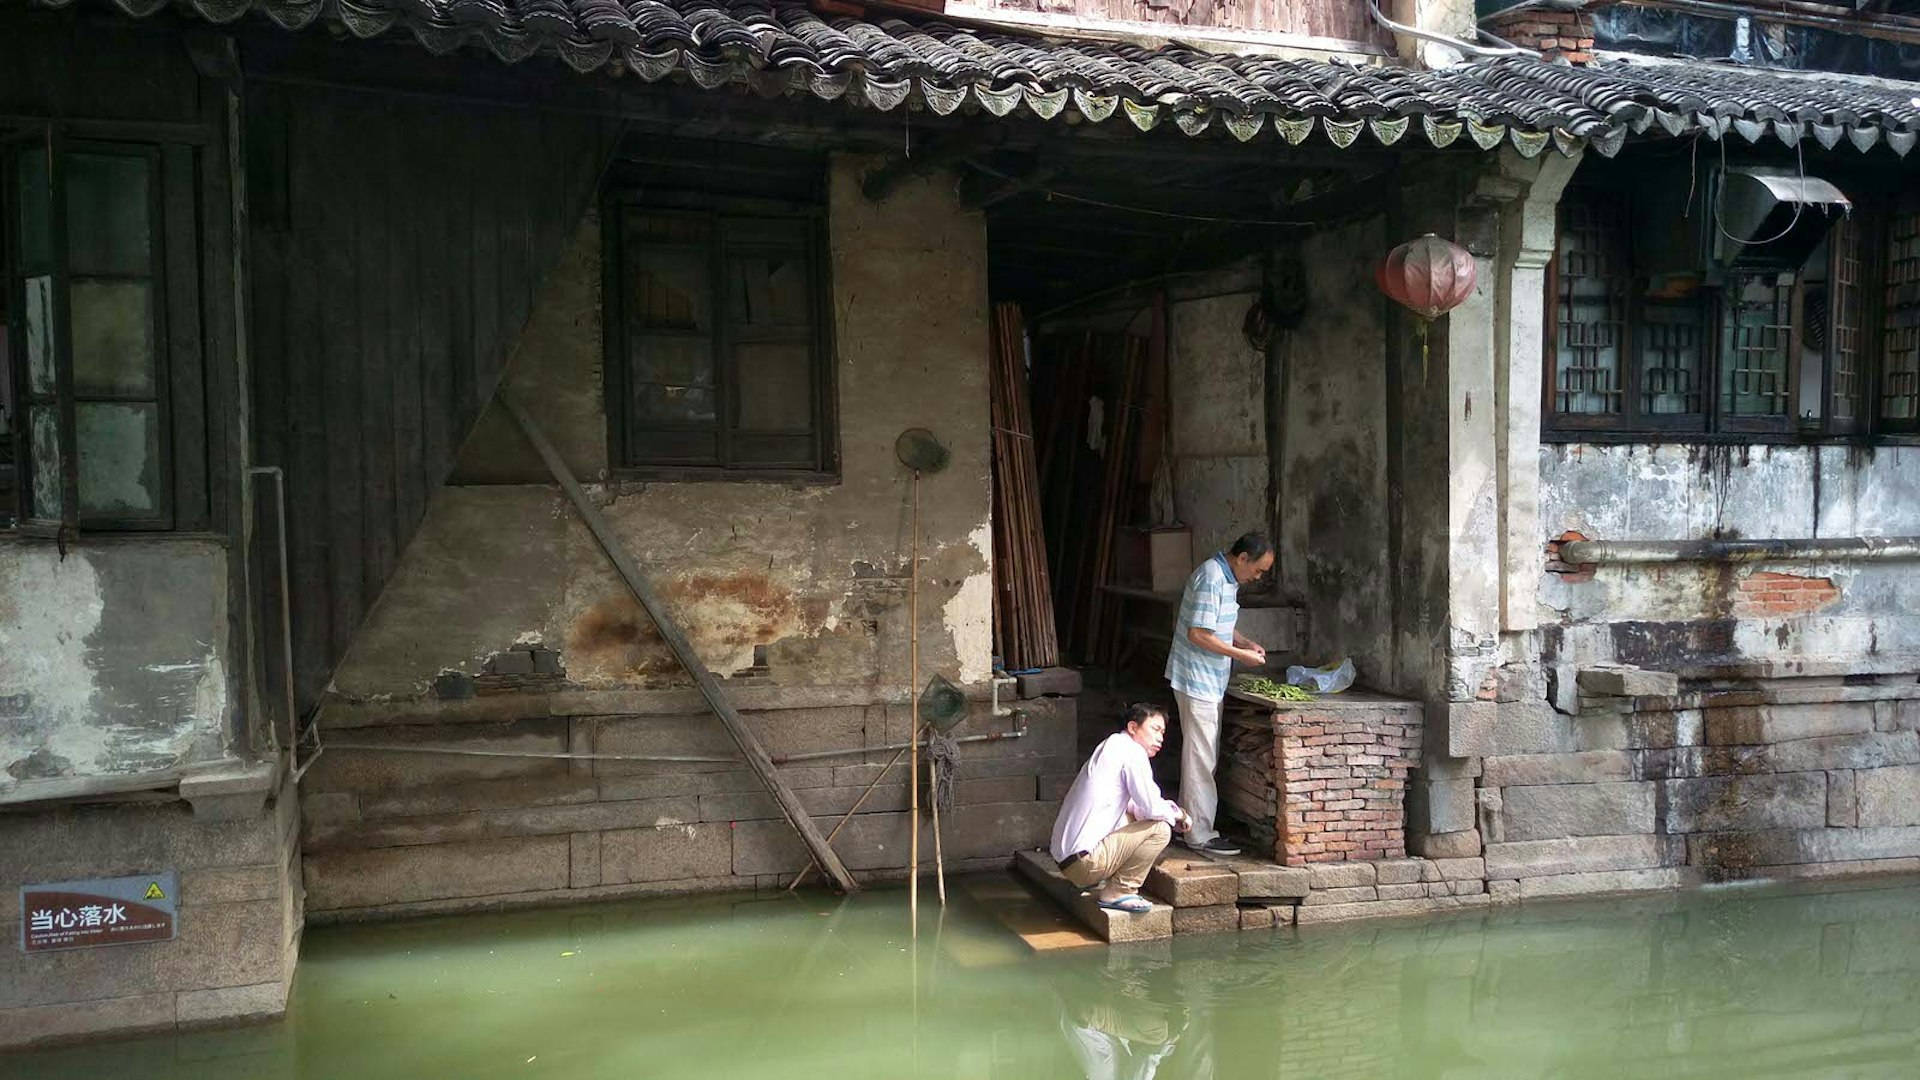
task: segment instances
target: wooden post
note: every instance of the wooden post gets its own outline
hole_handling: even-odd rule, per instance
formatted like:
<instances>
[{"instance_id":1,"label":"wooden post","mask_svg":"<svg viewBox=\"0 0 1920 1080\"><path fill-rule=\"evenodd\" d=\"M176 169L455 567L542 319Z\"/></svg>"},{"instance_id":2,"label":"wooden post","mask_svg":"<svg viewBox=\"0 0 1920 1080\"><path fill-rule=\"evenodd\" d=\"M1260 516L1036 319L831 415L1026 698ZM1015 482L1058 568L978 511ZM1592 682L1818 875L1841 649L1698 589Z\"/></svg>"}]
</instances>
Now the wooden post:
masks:
<instances>
[{"instance_id":1,"label":"wooden post","mask_svg":"<svg viewBox=\"0 0 1920 1080\"><path fill-rule=\"evenodd\" d=\"M844 892L854 892L859 888L788 785L778 775L766 751L726 698L716 680L654 594L644 574L576 480L551 442L503 388L496 395L531 443L631 591L648 614L671 651L694 680L703 698L722 722L748 764L772 794L814 858Z\"/></svg>"}]
</instances>

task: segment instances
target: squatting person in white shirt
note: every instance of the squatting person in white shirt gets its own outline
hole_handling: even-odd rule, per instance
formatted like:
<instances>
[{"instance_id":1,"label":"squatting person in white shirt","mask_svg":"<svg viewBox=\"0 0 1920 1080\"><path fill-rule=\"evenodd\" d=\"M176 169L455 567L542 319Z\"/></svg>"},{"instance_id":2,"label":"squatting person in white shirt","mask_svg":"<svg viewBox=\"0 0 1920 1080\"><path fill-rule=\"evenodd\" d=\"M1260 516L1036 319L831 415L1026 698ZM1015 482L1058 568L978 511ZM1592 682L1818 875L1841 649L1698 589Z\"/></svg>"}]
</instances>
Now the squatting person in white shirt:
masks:
<instances>
[{"instance_id":1,"label":"squatting person in white shirt","mask_svg":"<svg viewBox=\"0 0 1920 1080\"><path fill-rule=\"evenodd\" d=\"M1193 824L1185 810L1162 796L1148 762L1163 746L1166 728L1165 711L1150 704L1133 704L1125 713L1125 730L1108 736L1095 750L1067 793L1052 833L1051 852L1067 879L1084 890L1100 885L1094 896L1101 907L1132 913L1148 912L1152 905L1137 893L1159 854L1167 847L1174 830L1185 831Z\"/></svg>"}]
</instances>

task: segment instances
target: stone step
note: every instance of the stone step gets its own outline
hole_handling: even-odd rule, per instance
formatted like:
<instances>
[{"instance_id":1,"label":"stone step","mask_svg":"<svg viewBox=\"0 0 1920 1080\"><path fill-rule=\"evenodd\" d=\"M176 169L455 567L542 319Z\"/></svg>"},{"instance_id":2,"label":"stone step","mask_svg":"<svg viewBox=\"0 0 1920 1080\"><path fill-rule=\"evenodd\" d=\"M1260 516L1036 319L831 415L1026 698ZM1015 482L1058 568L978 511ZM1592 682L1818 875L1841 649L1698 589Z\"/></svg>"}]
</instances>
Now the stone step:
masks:
<instances>
[{"instance_id":1,"label":"stone step","mask_svg":"<svg viewBox=\"0 0 1920 1080\"><path fill-rule=\"evenodd\" d=\"M1017 854L1014 861L1015 869L1024 877L1035 884L1103 940L1111 943L1169 938L1173 934L1172 906L1155 902L1150 912L1137 915L1100 908L1090 893L1085 893L1062 875L1055 862L1045 851L1027 850Z\"/></svg>"},{"instance_id":2,"label":"stone step","mask_svg":"<svg viewBox=\"0 0 1920 1080\"><path fill-rule=\"evenodd\" d=\"M1234 856L1206 855L1194 852L1193 859L1203 859L1236 875L1238 888L1237 901L1294 900L1306 896L1310 890L1310 874L1304 867L1288 867L1245 854Z\"/></svg>"},{"instance_id":3,"label":"stone step","mask_svg":"<svg viewBox=\"0 0 1920 1080\"><path fill-rule=\"evenodd\" d=\"M1196 908L1235 903L1239 897L1239 880L1237 874L1227 866L1204 857L1170 854L1159 861L1152 869L1142 890L1152 898L1163 901L1175 908Z\"/></svg>"},{"instance_id":4,"label":"stone step","mask_svg":"<svg viewBox=\"0 0 1920 1080\"><path fill-rule=\"evenodd\" d=\"M1033 953L1102 945L1101 939L1082 926L1050 900L1037 895L1018 879L996 875L966 880L964 888L975 903L989 912L1019 940L1017 944L1002 935L985 933L953 935L954 926L947 926L939 937L945 952L963 967L986 967L1018 962Z\"/></svg>"}]
</instances>

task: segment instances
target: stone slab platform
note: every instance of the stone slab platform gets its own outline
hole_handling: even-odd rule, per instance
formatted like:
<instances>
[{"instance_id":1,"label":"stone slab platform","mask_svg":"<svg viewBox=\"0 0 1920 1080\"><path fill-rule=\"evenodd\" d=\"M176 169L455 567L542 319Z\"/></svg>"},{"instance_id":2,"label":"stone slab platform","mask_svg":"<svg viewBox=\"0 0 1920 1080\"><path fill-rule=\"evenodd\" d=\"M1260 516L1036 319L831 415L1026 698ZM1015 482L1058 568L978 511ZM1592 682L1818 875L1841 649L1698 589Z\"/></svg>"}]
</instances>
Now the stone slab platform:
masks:
<instances>
[{"instance_id":1,"label":"stone slab platform","mask_svg":"<svg viewBox=\"0 0 1920 1080\"><path fill-rule=\"evenodd\" d=\"M1413 858L1316 864L1310 867L1284 867L1253 856L1209 856L1172 848L1155 866L1142 890L1156 905L1153 913L1136 917L1107 911L1063 877L1046 851L1026 851L1016 857L1015 868L1105 941L1134 941L1174 935L1301 926L1359 919L1450 913L1484 908L1498 900L1488 894L1484 859Z\"/></svg>"},{"instance_id":2,"label":"stone slab platform","mask_svg":"<svg viewBox=\"0 0 1920 1080\"><path fill-rule=\"evenodd\" d=\"M1173 907L1156 902L1150 912L1135 915L1100 908L1090 893L1084 892L1061 874L1055 862L1047 853L1028 849L1017 854L1014 863L1016 871L1036 885L1103 940L1110 943L1170 938L1174 932Z\"/></svg>"},{"instance_id":3,"label":"stone slab platform","mask_svg":"<svg viewBox=\"0 0 1920 1080\"><path fill-rule=\"evenodd\" d=\"M1306 897L1313 887L1310 873L1306 868L1281 866L1255 857L1207 855L1172 847L1156 865L1144 888L1150 895L1177 908L1264 901L1290 901Z\"/></svg>"}]
</instances>

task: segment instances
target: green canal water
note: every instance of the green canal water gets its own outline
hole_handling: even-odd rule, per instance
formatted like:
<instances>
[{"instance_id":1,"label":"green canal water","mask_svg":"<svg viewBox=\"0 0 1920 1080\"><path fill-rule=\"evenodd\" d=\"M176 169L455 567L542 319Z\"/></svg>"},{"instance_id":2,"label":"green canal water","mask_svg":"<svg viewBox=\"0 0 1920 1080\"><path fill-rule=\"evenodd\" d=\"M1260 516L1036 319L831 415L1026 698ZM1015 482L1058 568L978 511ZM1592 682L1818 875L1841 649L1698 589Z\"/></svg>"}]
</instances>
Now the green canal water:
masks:
<instances>
[{"instance_id":1,"label":"green canal water","mask_svg":"<svg viewBox=\"0 0 1920 1080\"><path fill-rule=\"evenodd\" d=\"M996 917L1017 896L1006 881L978 878L960 886L944 916L927 906L917 947L907 936L904 892L872 891L844 904L829 896L638 902L310 930L288 1019L274 1024L0 1058L0 1077L147 1080L462 1078L951 1078L959 1080L1096 1077L1920 1077L1920 884L1902 882L1788 889L1735 888L1638 900L1542 905L1452 917L1188 938L1138 947L1030 953Z\"/></svg>"}]
</instances>

